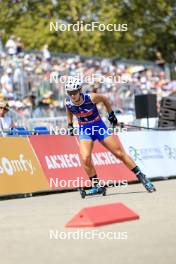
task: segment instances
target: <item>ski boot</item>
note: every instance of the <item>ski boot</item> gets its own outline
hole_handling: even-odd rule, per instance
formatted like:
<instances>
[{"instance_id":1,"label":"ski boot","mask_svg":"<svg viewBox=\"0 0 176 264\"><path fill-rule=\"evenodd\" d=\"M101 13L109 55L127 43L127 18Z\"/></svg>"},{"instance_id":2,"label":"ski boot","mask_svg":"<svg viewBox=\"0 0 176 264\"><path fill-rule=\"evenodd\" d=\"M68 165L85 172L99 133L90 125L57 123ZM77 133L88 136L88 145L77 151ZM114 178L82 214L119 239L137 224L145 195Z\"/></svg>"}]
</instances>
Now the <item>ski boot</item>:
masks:
<instances>
[{"instance_id":1,"label":"ski boot","mask_svg":"<svg viewBox=\"0 0 176 264\"><path fill-rule=\"evenodd\" d=\"M83 188L79 188L79 189L81 196L83 199L87 196L95 195L100 194L102 194L104 197L106 194L106 187L101 187L97 185L98 186L93 187L89 190L86 192Z\"/></svg>"},{"instance_id":2,"label":"ski boot","mask_svg":"<svg viewBox=\"0 0 176 264\"><path fill-rule=\"evenodd\" d=\"M144 174L140 172L138 175L136 175L139 180L143 185L147 191L151 193L152 192L156 191L156 189L153 184L145 175L146 174Z\"/></svg>"},{"instance_id":3,"label":"ski boot","mask_svg":"<svg viewBox=\"0 0 176 264\"><path fill-rule=\"evenodd\" d=\"M106 187L102 186L102 187L98 185L94 187L93 186L91 190L89 190L88 195L102 194L104 197L106 194Z\"/></svg>"}]
</instances>

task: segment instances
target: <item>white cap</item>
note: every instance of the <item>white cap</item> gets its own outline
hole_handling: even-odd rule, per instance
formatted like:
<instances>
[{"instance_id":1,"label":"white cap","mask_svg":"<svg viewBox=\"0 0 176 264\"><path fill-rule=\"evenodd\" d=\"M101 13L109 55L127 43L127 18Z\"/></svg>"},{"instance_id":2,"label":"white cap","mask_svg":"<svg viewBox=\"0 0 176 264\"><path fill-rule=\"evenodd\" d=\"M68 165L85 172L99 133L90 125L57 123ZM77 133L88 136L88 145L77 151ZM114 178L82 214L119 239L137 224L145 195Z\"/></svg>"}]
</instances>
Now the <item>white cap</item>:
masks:
<instances>
[{"instance_id":1,"label":"white cap","mask_svg":"<svg viewBox=\"0 0 176 264\"><path fill-rule=\"evenodd\" d=\"M7 68L6 72L7 74L12 73L12 69L11 68Z\"/></svg>"}]
</instances>

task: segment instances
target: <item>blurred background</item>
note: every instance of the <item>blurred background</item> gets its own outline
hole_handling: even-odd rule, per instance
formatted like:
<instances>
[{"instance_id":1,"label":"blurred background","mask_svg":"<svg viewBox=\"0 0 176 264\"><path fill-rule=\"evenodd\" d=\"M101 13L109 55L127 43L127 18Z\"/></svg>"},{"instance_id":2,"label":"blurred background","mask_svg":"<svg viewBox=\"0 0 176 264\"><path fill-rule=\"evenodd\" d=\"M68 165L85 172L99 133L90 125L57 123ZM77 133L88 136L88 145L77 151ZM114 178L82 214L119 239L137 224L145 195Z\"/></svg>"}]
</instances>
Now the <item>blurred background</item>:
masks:
<instances>
[{"instance_id":1,"label":"blurred background","mask_svg":"<svg viewBox=\"0 0 176 264\"><path fill-rule=\"evenodd\" d=\"M63 0L2 0L0 4L0 101L8 101L10 108L9 115L11 115L17 125L24 125L31 129L33 125L54 125L63 126L66 122L64 103L65 96L63 83L50 81L53 74L59 78L63 76L73 75L90 76L96 75L94 82L84 84L84 91L90 91L102 93L108 97L120 120L133 124L142 124L136 119L134 99L136 95L147 94L157 94L157 112L160 113L160 103L163 97L176 97L176 0L170 0L143 1L137 0L82 0L78 1L74 0L67 1ZM57 22L65 24L74 24L81 20L85 25L94 21L105 24L127 24L128 31L50 31L50 22L55 23ZM156 119L152 126L159 126ZM117 80L122 80L116 82L112 81L112 76ZM100 105L100 111L104 112Z\"/></svg>"}]
</instances>

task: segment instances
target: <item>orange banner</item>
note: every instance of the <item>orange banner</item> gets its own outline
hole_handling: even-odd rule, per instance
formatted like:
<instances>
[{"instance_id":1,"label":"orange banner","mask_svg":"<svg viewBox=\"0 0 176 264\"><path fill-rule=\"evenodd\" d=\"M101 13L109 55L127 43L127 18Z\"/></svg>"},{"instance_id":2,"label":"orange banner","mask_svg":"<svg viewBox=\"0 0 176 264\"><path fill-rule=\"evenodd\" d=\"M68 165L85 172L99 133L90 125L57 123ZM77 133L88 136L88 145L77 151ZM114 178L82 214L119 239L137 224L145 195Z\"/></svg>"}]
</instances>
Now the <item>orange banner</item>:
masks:
<instances>
[{"instance_id":1,"label":"orange banner","mask_svg":"<svg viewBox=\"0 0 176 264\"><path fill-rule=\"evenodd\" d=\"M28 138L16 137L8 137L6 138L0 138L0 195L34 192L48 189L48 183L45 175L44 174L40 164L36 156L30 143Z\"/></svg>"}]
</instances>

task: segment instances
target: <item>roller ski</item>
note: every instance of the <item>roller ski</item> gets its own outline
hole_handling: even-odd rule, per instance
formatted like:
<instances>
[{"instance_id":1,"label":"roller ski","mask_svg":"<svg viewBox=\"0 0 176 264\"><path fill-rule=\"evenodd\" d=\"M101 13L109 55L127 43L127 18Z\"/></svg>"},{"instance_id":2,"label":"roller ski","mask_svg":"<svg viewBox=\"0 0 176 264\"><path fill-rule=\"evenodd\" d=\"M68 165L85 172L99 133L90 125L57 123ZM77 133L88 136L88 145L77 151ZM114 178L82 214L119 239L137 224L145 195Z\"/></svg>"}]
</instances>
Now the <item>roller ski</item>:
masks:
<instances>
[{"instance_id":1,"label":"roller ski","mask_svg":"<svg viewBox=\"0 0 176 264\"><path fill-rule=\"evenodd\" d=\"M152 182L145 176L146 175L140 172L138 175L136 175L139 180L143 185L147 191L151 193L156 191L156 189Z\"/></svg>"},{"instance_id":2,"label":"roller ski","mask_svg":"<svg viewBox=\"0 0 176 264\"><path fill-rule=\"evenodd\" d=\"M84 190L84 188L79 188L80 193L83 200L86 196L89 196L101 194L104 196L106 195L106 187L94 186L96 187L93 187L89 190L85 191L87 190Z\"/></svg>"}]
</instances>

